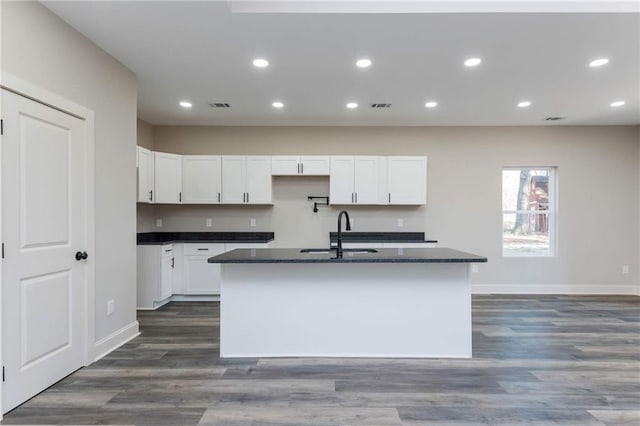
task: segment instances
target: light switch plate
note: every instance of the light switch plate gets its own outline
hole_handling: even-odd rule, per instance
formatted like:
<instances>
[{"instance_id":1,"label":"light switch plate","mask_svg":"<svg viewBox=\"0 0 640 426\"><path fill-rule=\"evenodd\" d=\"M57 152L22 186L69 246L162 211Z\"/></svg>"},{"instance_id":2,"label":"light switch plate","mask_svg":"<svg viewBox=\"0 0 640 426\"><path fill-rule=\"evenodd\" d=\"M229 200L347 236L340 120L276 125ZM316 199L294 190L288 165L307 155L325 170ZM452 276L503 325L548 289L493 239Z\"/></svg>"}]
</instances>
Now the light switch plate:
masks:
<instances>
[{"instance_id":1,"label":"light switch plate","mask_svg":"<svg viewBox=\"0 0 640 426\"><path fill-rule=\"evenodd\" d=\"M474 264L472 264L472 271L473 273L477 273L478 271L478 265Z\"/></svg>"},{"instance_id":2,"label":"light switch plate","mask_svg":"<svg viewBox=\"0 0 640 426\"><path fill-rule=\"evenodd\" d=\"M156 219L156 227L161 228L163 226L163 222L162 219Z\"/></svg>"},{"instance_id":3,"label":"light switch plate","mask_svg":"<svg viewBox=\"0 0 640 426\"><path fill-rule=\"evenodd\" d=\"M252 227L256 227L256 220L255 218L251 218L250 221L250 226Z\"/></svg>"},{"instance_id":4,"label":"light switch plate","mask_svg":"<svg viewBox=\"0 0 640 426\"><path fill-rule=\"evenodd\" d=\"M622 268L622 273L624 274L628 274L629 272L629 265L623 265Z\"/></svg>"},{"instance_id":5,"label":"light switch plate","mask_svg":"<svg viewBox=\"0 0 640 426\"><path fill-rule=\"evenodd\" d=\"M109 316L113 314L115 310L115 303L113 299L112 299L107 302L107 315Z\"/></svg>"},{"instance_id":6,"label":"light switch plate","mask_svg":"<svg viewBox=\"0 0 640 426\"><path fill-rule=\"evenodd\" d=\"M207 218L206 221L206 227L212 227L212 218Z\"/></svg>"},{"instance_id":7,"label":"light switch plate","mask_svg":"<svg viewBox=\"0 0 640 426\"><path fill-rule=\"evenodd\" d=\"M397 227L403 227L404 223L403 224L403 220L402 218L398 218L397 221Z\"/></svg>"}]
</instances>

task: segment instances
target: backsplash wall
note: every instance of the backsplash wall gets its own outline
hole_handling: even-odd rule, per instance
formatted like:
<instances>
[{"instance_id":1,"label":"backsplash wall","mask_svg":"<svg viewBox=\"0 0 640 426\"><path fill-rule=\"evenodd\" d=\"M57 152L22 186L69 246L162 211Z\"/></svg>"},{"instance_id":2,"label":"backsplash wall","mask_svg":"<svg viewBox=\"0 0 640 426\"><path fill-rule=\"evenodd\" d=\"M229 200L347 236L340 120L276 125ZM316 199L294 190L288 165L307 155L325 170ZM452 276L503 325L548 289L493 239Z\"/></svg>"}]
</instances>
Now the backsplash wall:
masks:
<instances>
[{"instance_id":1,"label":"backsplash wall","mask_svg":"<svg viewBox=\"0 0 640 426\"><path fill-rule=\"evenodd\" d=\"M319 206L317 214L313 212L313 202L307 200L307 196L327 196L329 192L329 177L304 177L273 177L273 206L194 205L138 205L138 220L139 232L164 231L273 231L276 237L273 245L277 247L323 247L329 245L329 232L337 230L337 214L344 207L353 219L352 230L365 231L425 231L425 215L426 207L389 206L385 207L365 206ZM206 218L212 218L212 227L206 227ZM156 219L162 219L162 228L156 228ZM250 227L251 219L256 219L256 227ZM397 227L398 219L402 219L404 227Z\"/></svg>"}]
</instances>

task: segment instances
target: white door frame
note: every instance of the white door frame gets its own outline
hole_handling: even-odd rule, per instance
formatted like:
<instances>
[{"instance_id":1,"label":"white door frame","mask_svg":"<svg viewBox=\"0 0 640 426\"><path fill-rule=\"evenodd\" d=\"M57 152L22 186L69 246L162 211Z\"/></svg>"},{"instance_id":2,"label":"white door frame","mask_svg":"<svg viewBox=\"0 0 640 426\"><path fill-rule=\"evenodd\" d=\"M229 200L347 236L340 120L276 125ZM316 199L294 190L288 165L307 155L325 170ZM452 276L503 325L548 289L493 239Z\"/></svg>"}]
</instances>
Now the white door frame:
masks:
<instances>
[{"instance_id":1,"label":"white door frame","mask_svg":"<svg viewBox=\"0 0 640 426\"><path fill-rule=\"evenodd\" d=\"M86 227L87 250L93 260L86 263L84 309L86 321L84 333L85 334L84 365L89 365L94 359L95 324L95 188L94 124L94 111L65 98L4 71L0 69L0 88L5 89L83 120L84 124L84 137L87 143L85 153L86 205L87 218ZM2 263L0 260L0 365L2 365L2 297ZM2 405L3 385L0 381L0 421L3 413ZM2 223L2 183L0 179L0 224ZM2 241L2 227L0 226L0 241ZM1 152L0 148L0 166L1 164Z\"/></svg>"}]
</instances>

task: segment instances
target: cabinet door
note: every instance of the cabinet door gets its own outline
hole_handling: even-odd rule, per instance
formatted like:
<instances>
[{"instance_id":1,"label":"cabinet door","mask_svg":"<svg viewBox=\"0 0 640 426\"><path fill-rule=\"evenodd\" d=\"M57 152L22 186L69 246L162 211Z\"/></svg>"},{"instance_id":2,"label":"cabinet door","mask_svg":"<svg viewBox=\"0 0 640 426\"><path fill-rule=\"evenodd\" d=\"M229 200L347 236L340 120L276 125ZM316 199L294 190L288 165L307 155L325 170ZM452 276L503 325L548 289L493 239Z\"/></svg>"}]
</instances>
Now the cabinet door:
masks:
<instances>
[{"instance_id":1,"label":"cabinet door","mask_svg":"<svg viewBox=\"0 0 640 426\"><path fill-rule=\"evenodd\" d=\"M367 157L355 157L354 176L354 184L355 200L356 204L376 204L380 203L379 195L380 181L380 157L365 156Z\"/></svg>"},{"instance_id":2,"label":"cabinet door","mask_svg":"<svg viewBox=\"0 0 640 426\"><path fill-rule=\"evenodd\" d=\"M267 156L246 156L246 202L250 204L268 204L272 203L272 189L271 166L271 157Z\"/></svg>"},{"instance_id":3,"label":"cabinet door","mask_svg":"<svg viewBox=\"0 0 640 426\"><path fill-rule=\"evenodd\" d=\"M301 168L301 174L306 175L325 176L330 174L330 156L303 156L300 158Z\"/></svg>"},{"instance_id":4,"label":"cabinet door","mask_svg":"<svg viewBox=\"0 0 640 426\"><path fill-rule=\"evenodd\" d=\"M138 182L137 201L148 203L152 202L152 191L153 187L152 172L153 168L151 151L143 147L137 146L137 176Z\"/></svg>"},{"instance_id":5,"label":"cabinet door","mask_svg":"<svg viewBox=\"0 0 640 426\"><path fill-rule=\"evenodd\" d=\"M171 296L172 292L172 281L174 258L173 256L169 257L163 257L161 263L160 286L160 299L157 301L161 301Z\"/></svg>"},{"instance_id":6,"label":"cabinet door","mask_svg":"<svg viewBox=\"0 0 640 426\"><path fill-rule=\"evenodd\" d=\"M225 244L207 244L203 245L189 244L185 244L185 253L199 253L197 254L186 254L183 258L183 271L184 294L195 294L208 295L220 293L221 271L221 264L211 264L207 262L208 258L225 252Z\"/></svg>"},{"instance_id":7,"label":"cabinet door","mask_svg":"<svg viewBox=\"0 0 640 426\"><path fill-rule=\"evenodd\" d=\"M332 156L330 160L330 204L352 204L354 201L354 157L348 156Z\"/></svg>"},{"instance_id":8,"label":"cabinet door","mask_svg":"<svg viewBox=\"0 0 640 426\"><path fill-rule=\"evenodd\" d=\"M155 187L154 194L156 203L179 204L181 200L182 161L180 155L156 152L154 154Z\"/></svg>"},{"instance_id":9,"label":"cabinet door","mask_svg":"<svg viewBox=\"0 0 640 426\"><path fill-rule=\"evenodd\" d=\"M271 156L271 171L272 175L277 176L298 175L300 172L300 156Z\"/></svg>"},{"instance_id":10,"label":"cabinet door","mask_svg":"<svg viewBox=\"0 0 640 426\"><path fill-rule=\"evenodd\" d=\"M246 171L245 156L222 156L222 202L229 204L241 204L245 202L246 182Z\"/></svg>"},{"instance_id":11,"label":"cabinet door","mask_svg":"<svg viewBox=\"0 0 640 426\"><path fill-rule=\"evenodd\" d=\"M396 204L415 205L426 204L427 164L427 157L421 156L396 156L387 158L387 189L388 193L386 202L389 204Z\"/></svg>"},{"instance_id":12,"label":"cabinet door","mask_svg":"<svg viewBox=\"0 0 640 426\"><path fill-rule=\"evenodd\" d=\"M182 156L182 202L190 204L217 204L221 202L221 156Z\"/></svg>"}]
</instances>

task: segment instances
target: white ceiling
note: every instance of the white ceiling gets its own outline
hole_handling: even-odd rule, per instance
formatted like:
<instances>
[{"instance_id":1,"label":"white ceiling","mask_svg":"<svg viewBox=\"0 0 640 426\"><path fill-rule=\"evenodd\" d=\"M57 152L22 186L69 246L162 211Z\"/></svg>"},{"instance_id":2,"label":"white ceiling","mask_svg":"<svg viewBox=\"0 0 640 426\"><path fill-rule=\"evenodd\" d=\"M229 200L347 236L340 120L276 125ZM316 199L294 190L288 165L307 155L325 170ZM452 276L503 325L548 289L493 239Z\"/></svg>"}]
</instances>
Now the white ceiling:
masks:
<instances>
[{"instance_id":1,"label":"white ceiling","mask_svg":"<svg viewBox=\"0 0 640 426\"><path fill-rule=\"evenodd\" d=\"M235 13L234 2L45 2L46 6L133 71L138 77L139 117L157 125L545 125L547 116L568 117L554 125L640 124L640 14L634 13L285 13L247 13L247 7ZM465 57L480 56L483 64L471 70L462 66ZM589 60L607 56L611 63L599 69L588 68ZM357 69L353 63L360 57L372 58L373 64L369 69ZM268 58L270 67L256 70L250 62L257 57ZM209 102L229 102L231 110L210 109ZM391 109L372 110L370 103L392 103ZM194 107L187 111L178 106L180 100L190 100ZM515 107L520 100L530 100L533 106L523 109ZM627 101L623 107L613 109L608 104L619 99ZM285 107L279 111L270 106L274 100L284 101ZM437 100L438 108L428 109L423 106L427 100ZM358 110L346 110L347 101L359 102Z\"/></svg>"}]
</instances>

